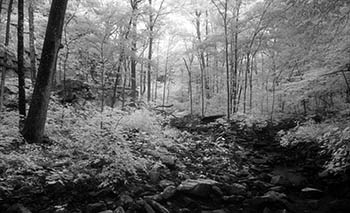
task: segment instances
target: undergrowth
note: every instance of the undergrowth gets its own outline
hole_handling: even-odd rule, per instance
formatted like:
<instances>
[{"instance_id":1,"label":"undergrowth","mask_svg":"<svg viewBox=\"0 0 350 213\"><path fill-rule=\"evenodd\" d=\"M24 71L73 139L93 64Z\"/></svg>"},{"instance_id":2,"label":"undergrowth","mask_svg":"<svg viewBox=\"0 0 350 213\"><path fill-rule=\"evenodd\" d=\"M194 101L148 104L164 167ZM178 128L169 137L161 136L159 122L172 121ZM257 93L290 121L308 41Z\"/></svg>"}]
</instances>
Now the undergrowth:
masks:
<instances>
[{"instance_id":1,"label":"undergrowth","mask_svg":"<svg viewBox=\"0 0 350 213\"><path fill-rule=\"evenodd\" d=\"M149 112L145 110L127 113L107 108L103 113L98 113L94 107L78 110L72 106L63 106L55 102L51 102L48 113L46 129L46 134L50 139L48 143L42 144L31 144L25 143L18 130L18 114L14 112L3 112L0 124L0 199L20 193L25 189L32 188L31 193L41 193L46 186L76 184L87 182L94 182L98 188L109 187L114 188L131 180L137 180L139 171L146 171L150 161L134 154L130 148L130 143L123 138L123 134L131 129L138 129L153 134L160 129L155 117Z\"/></svg>"},{"instance_id":2,"label":"undergrowth","mask_svg":"<svg viewBox=\"0 0 350 213\"><path fill-rule=\"evenodd\" d=\"M325 163L324 167L326 173L335 173L343 171L349 166L349 162L350 132L350 128L349 126L350 122L344 123L344 120L340 121L329 121L321 123L316 123L312 119L294 128L287 131L279 131L280 142L282 146L293 146L299 143L317 143L321 147L320 154L326 153L331 155L331 159Z\"/></svg>"}]
</instances>

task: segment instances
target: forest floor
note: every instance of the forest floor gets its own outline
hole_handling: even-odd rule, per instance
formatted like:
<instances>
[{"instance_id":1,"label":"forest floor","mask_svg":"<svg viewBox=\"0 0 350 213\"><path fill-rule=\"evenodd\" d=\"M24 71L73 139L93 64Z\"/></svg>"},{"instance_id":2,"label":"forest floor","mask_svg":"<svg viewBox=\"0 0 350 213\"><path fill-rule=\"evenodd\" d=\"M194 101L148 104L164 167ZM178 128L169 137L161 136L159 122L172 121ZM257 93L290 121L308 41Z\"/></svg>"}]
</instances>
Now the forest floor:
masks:
<instances>
[{"instance_id":1,"label":"forest floor","mask_svg":"<svg viewBox=\"0 0 350 213\"><path fill-rule=\"evenodd\" d=\"M62 145L59 141L51 140L47 143L38 145L24 144L16 139L0 145L0 212L19 212L23 213L38 212L42 213L53 212L121 213L126 212L162 213L173 212L226 213L232 212L265 213L337 212L341 213L350 212L350 189L349 170L343 169L334 173L326 172L324 165L331 161L332 153L326 151L325 147L315 141L302 141L284 146L277 134L295 129L296 123L290 119L274 124L259 122L249 125L242 121L202 123L190 116L171 120L165 124L170 128L165 136L155 143L155 136L136 128L124 130L123 137L130 153L136 159L144 159L144 169L137 168L134 172L118 174L112 168L124 166L129 164L113 164L110 160L118 150L111 151L111 147L98 147L108 154L93 158L75 146ZM88 149L92 153L97 152L95 147ZM126 157L120 161L131 161ZM39 155L44 156L33 162ZM111 139L110 143L115 143L115 139ZM75 140L69 137L70 142Z\"/></svg>"}]
</instances>

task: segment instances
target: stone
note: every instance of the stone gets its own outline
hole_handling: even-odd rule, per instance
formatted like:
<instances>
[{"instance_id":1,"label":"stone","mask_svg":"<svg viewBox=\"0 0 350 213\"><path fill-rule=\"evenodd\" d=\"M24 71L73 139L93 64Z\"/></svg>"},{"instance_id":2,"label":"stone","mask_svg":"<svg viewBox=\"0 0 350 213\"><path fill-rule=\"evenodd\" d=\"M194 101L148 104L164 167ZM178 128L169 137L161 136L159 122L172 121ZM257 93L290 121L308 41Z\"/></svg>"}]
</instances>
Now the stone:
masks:
<instances>
[{"instance_id":1,"label":"stone","mask_svg":"<svg viewBox=\"0 0 350 213\"><path fill-rule=\"evenodd\" d=\"M249 207L250 208L255 209L252 211L263 212L267 208L266 212L267 210L267 213L269 209L285 209L289 204L287 200L287 196L285 194L273 191L269 191L262 196L255 197L251 199L248 201Z\"/></svg>"},{"instance_id":2,"label":"stone","mask_svg":"<svg viewBox=\"0 0 350 213\"><path fill-rule=\"evenodd\" d=\"M286 194L273 191L269 191L262 196L263 197L269 198L275 201L282 200L282 199L286 199L287 197L287 195Z\"/></svg>"},{"instance_id":3,"label":"stone","mask_svg":"<svg viewBox=\"0 0 350 213\"><path fill-rule=\"evenodd\" d=\"M150 205L146 202L144 202L144 208L147 213L156 213L151 206L152 205Z\"/></svg>"},{"instance_id":4,"label":"stone","mask_svg":"<svg viewBox=\"0 0 350 213\"><path fill-rule=\"evenodd\" d=\"M160 181L160 177L162 166L160 164L156 163L155 166L154 164L150 171L149 176L152 183L158 183Z\"/></svg>"},{"instance_id":5,"label":"stone","mask_svg":"<svg viewBox=\"0 0 350 213\"><path fill-rule=\"evenodd\" d=\"M320 190L315 188L307 187L301 190L303 197L308 198L315 199L319 198L323 195L323 191Z\"/></svg>"},{"instance_id":6,"label":"stone","mask_svg":"<svg viewBox=\"0 0 350 213\"><path fill-rule=\"evenodd\" d=\"M166 166L170 169L175 169L176 165L177 158L175 156L169 155L164 155L160 156L160 161Z\"/></svg>"},{"instance_id":7,"label":"stone","mask_svg":"<svg viewBox=\"0 0 350 213\"><path fill-rule=\"evenodd\" d=\"M7 209L6 213L30 213L32 212L21 204L15 204L11 206Z\"/></svg>"},{"instance_id":8,"label":"stone","mask_svg":"<svg viewBox=\"0 0 350 213\"><path fill-rule=\"evenodd\" d=\"M121 194L119 198L119 202L121 206L127 206L132 203L133 203L134 200L133 199L130 195L125 194Z\"/></svg>"},{"instance_id":9,"label":"stone","mask_svg":"<svg viewBox=\"0 0 350 213\"><path fill-rule=\"evenodd\" d=\"M210 197L211 193L213 192L212 187L213 186L218 184L218 182L210 179L199 179L195 180L193 179L189 179L184 181L177 187L177 190L181 192L185 192L199 197Z\"/></svg>"},{"instance_id":10,"label":"stone","mask_svg":"<svg viewBox=\"0 0 350 213\"><path fill-rule=\"evenodd\" d=\"M217 186L214 185L213 187L212 185L212 189L214 193L220 196L223 196L224 194L222 190Z\"/></svg>"},{"instance_id":11,"label":"stone","mask_svg":"<svg viewBox=\"0 0 350 213\"><path fill-rule=\"evenodd\" d=\"M150 200L152 207L157 211L155 212L166 213L170 213L169 210L168 210L163 206L159 203L153 200L151 202Z\"/></svg>"},{"instance_id":12,"label":"stone","mask_svg":"<svg viewBox=\"0 0 350 213\"><path fill-rule=\"evenodd\" d=\"M286 189L282 186L274 186L270 188L269 187L269 191L273 191L280 192L284 191Z\"/></svg>"},{"instance_id":13,"label":"stone","mask_svg":"<svg viewBox=\"0 0 350 213\"><path fill-rule=\"evenodd\" d=\"M169 186L167 187L166 187L160 195L162 199L166 200L174 196L176 192L176 187L174 186Z\"/></svg>"},{"instance_id":14,"label":"stone","mask_svg":"<svg viewBox=\"0 0 350 213\"><path fill-rule=\"evenodd\" d=\"M236 183L235 183L229 186L229 192L232 196L232 194L239 195L245 195L247 191L247 187L244 185Z\"/></svg>"},{"instance_id":15,"label":"stone","mask_svg":"<svg viewBox=\"0 0 350 213\"><path fill-rule=\"evenodd\" d=\"M120 206L116 208L113 213L125 213L125 209L124 211L123 207Z\"/></svg>"},{"instance_id":16,"label":"stone","mask_svg":"<svg viewBox=\"0 0 350 213\"><path fill-rule=\"evenodd\" d=\"M291 185L291 184L288 179L287 180L284 176L276 175L277 176L273 176L271 179L271 184L284 186L288 186Z\"/></svg>"},{"instance_id":17,"label":"stone","mask_svg":"<svg viewBox=\"0 0 350 213\"><path fill-rule=\"evenodd\" d=\"M101 201L101 202L90 204L87 205L86 210L87 213L93 213L100 212L106 210L106 204L105 206L104 202Z\"/></svg>"},{"instance_id":18,"label":"stone","mask_svg":"<svg viewBox=\"0 0 350 213\"><path fill-rule=\"evenodd\" d=\"M168 180L164 179L166 180L162 180L159 182L159 186L162 188L165 188L169 186L173 186L176 184L172 181Z\"/></svg>"},{"instance_id":19,"label":"stone","mask_svg":"<svg viewBox=\"0 0 350 213\"><path fill-rule=\"evenodd\" d=\"M238 195L232 195L230 196L223 196L223 200L226 202L231 203L241 203L245 198L244 196Z\"/></svg>"}]
</instances>

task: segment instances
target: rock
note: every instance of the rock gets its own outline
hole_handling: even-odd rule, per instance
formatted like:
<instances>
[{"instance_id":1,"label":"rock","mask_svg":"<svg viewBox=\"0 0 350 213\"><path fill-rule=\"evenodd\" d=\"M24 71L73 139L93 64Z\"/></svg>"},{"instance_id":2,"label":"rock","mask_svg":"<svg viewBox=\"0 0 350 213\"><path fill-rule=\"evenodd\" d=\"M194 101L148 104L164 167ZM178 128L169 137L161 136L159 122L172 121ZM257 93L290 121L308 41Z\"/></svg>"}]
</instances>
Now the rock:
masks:
<instances>
[{"instance_id":1,"label":"rock","mask_svg":"<svg viewBox=\"0 0 350 213\"><path fill-rule=\"evenodd\" d=\"M245 195L247 191L247 187L244 185L236 183L235 183L229 186L229 192L232 196L232 194L237 195Z\"/></svg>"},{"instance_id":2,"label":"rock","mask_svg":"<svg viewBox=\"0 0 350 213\"><path fill-rule=\"evenodd\" d=\"M223 200L226 202L231 203L241 203L245 198L244 196L238 195L232 195L230 196L223 196Z\"/></svg>"},{"instance_id":3,"label":"rock","mask_svg":"<svg viewBox=\"0 0 350 213\"><path fill-rule=\"evenodd\" d=\"M254 189L255 189L259 191L264 191L273 185L269 184L271 183L267 183L263 181L257 180L253 182L253 185Z\"/></svg>"},{"instance_id":4,"label":"rock","mask_svg":"<svg viewBox=\"0 0 350 213\"><path fill-rule=\"evenodd\" d=\"M119 198L119 205L123 206L127 206L134 202L133 198L127 194L121 194Z\"/></svg>"},{"instance_id":5,"label":"rock","mask_svg":"<svg viewBox=\"0 0 350 213\"><path fill-rule=\"evenodd\" d=\"M214 185L213 187L212 185L212 189L214 193L220 196L223 196L224 194L222 190L217 186Z\"/></svg>"},{"instance_id":6,"label":"rock","mask_svg":"<svg viewBox=\"0 0 350 213\"><path fill-rule=\"evenodd\" d=\"M160 180L160 176L161 172L160 172L162 168L162 165L161 165L157 163L154 165L153 166L149 174L150 179L152 183L158 183Z\"/></svg>"},{"instance_id":7,"label":"rock","mask_svg":"<svg viewBox=\"0 0 350 213\"><path fill-rule=\"evenodd\" d=\"M174 169L176 168L176 164L177 158L175 156L169 155L163 155L161 156L160 157L160 161L166 166L170 169Z\"/></svg>"},{"instance_id":8,"label":"rock","mask_svg":"<svg viewBox=\"0 0 350 213\"><path fill-rule=\"evenodd\" d=\"M116 208L113 213L125 213L125 209L124 211L123 207L120 206Z\"/></svg>"},{"instance_id":9,"label":"rock","mask_svg":"<svg viewBox=\"0 0 350 213\"><path fill-rule=\"evenodd\" d=\"M195 180L193 179L189 179L184 181L177 187L177 190L181 192L186 192L186 193L201 197L210 197L211 194L213 190L212 191L212 186L219 184L217 183L219 182L209 179L199 179Z\"/></svg>"},{"instance_id":10,"label":"rock","mask_svg":"<svg viewBox=\"0 0 350 213\"><path fill-rule=\"evenodd\" d=\"M160 195L162 199L166 200L174 196L176 192L176 187L174 186L169 186L167 187L166 187Z\"/></svg>"},{"instance_id":11,"label":"rock","mask_svg":"<svg viewBox=\"0 0 350 213\"><path fill-rule=\"evenodd\" d=\"M285 209L272 210L269 208L264 208L263 213L287 213L287 210Z\"/></svg>"},{"instance_id":12,"label":"rock","mask_svg":"<svg viewBox=\"0 0 350 213\"><path fill-rule=\"evenodd\" d=\"M322 191L318 189L307 187L301 190L303 197L308 198L315 199L319 198L323 195L323 191Z\"/></svg>"},{"instance_id":13,"label":"rock","mask_svg":"<svg viewBox=\"0 0 350 213\"><path fill-rule=\"evenodd\" d=\"M252 210L253 212L257 211L258 212L262 212L266 210L264 209L285 209L288 205L288 203L286 199L287 197L285 194L273 191L269 191L262 196L256 197L248 201L249 208L250 208L254 209Z\"/></svg>"},{"instance_id":14,"label":"rock","mask_svg":"<svg viewBox=\"0 0 350 213\"><path fill-rule=\"evenodd\" d=\"M271 179L271 184L285 186L290 186L291 184L285 177L278 175L277 176L273 176Z\"/></svg>"},{"instance_id":15,"label":"rock","mask_svg":"<svg viewBox=\"0 0 350 213\"><path fill-rule=\"evenodd\" d=\"M218 210L214 210L210 211L206 210L201 211L201 213L226 213L228 212L223 209L216 209Z\"/></svg>"},{"instance_id":16,"label":"rock","mask_svg":"<svg viewBox=\"0 0 350 213\"><path fill-rule=\"evenodd\" d=\"M286 194L273 191L268 191L268 192L264 194L265 195L261 197L263 197L271 199L275 201L282 200L287 198L287 195Z\"/></svg>"},{"instance_id":17,"label":"rock","mask_svg":"<svg viewBox=\"0 0 350 213\"><path fill-rule=\"evenodd\" d=\"M161 188L165 188L169 186L173 186L176 184L172 181L168 180L162 180L159 182L159 185Z\"/></svg>"},{"instance_id":18,"label":"rock","mask_svg":"<svg viewBox=\"0 0 350 213\"><path fill-rule=\"evenodd\" d=\"M157 202L152 200L151 202L150 200L151 204L156 211L162 213L170 213L169 210L168 210L163 206Z\"/></svg>"},{"instance_id":19,"label":"rock","mask_svg":"<svg viewBox=\"0 0 350 213\"><path fill-rule=\"evenodd\" d=\"M271 182L271 183L275 185L279 185L287 187L291 186L298 187L299 187L306 182L306 178L302 175L297 170L293 169L281 168L279 168L273 171L273 172L275 176L272 177Z\"/></svg>"},{"instance_id":20,"label":"rock","mask_svg":"<svg viewBox=\"0 0 350 213\"><path fill-rule=\"evenodd\" d=\"M150 205L146 202L144 202L144 208L147 213L156 213Z\"/></svg>"},{"instance_id":21,"label":"rock","mask_svg":"<svg viewBox=\"0 0 350 213\"><path fill-rule=\"evenodd\" d=\"M87 213L93 213L100 212L106 210L106 204L105 206L104 202L101 201L101 202L90 204L87 205L86 210Z\"/></svg>"},{"instance_id":22,"label":"rock","mask_svg":"<svg viewBox=\"0 0 350 213\"><path fill-rule=\"evenodd\" d=\"M32 212L21 204L15 204L11 206L6 210L6 213L30 213Z\"/></svg>"},{"instance_id":23,"label":"rock","mask_svg":"<svg viewBox=\"0 0 350 213\"><path fill-rule=\"evenodd\" d=\"M269 187L269 191L273 191L280 192L284 191L286 189L282 186L274 186L270 188Z\"/></svg>"}]
</instances>

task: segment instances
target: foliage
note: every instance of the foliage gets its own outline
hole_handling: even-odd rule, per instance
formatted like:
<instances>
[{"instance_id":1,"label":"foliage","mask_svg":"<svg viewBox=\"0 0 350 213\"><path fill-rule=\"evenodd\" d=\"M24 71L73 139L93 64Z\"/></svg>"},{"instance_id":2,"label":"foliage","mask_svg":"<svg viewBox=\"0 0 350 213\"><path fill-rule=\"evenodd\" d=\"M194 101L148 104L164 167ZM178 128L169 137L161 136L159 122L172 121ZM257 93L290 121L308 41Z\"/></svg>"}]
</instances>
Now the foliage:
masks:
<instances>
[{"instance_id":1,"label":"foliage","mask_svg":"<svg viewBox=\"0 0 350 213\"><path fill-rule=\"evenodd\" d=\"M150 134L155 133L159 133L161 130L159 124L159 122L155 113L145 109L139 109L128 115L127 115L122 118L123 126L124 129L136 129L140 131L150 133Z\"/></svg>"},{"instance_id":2,"label":"foliage","mask_svg":"<svg viewBox=\"0 0 350 213\"><path fill-rule=\"evenodd\" d=\"M144 170L147 162L147 160L141 158L130 152L129 144L122 137L122 128L119 127L120 121L123 114L106 110L102 115L96 112L93 108L80 111L71 106L64 107L53 101L50 105L47 122L47 135L50 139L46 144L23 144L22 139L18 132L17 114L13 112L6 112L1 122L0 176L1 180L8 185L0 185L0 193L8 193L17 187L32 186L42 191L41 187L47 187L55 185L78 184L85 183L92 180L101 187L112 186L116 186L131 178L137 178L137 174L139 170ZM101 120L104 122L101 129Z\"/></svg>"},{"instance_id":3,"label":"foliage","mask_svg":"<svg viewBox=\"0 0 350 213\"><path fill-rule=\"evenodd\" d=\"M294 146L300 143L310 143L314 142L318 144L322 148L320 152L325 153L329 153L332 157L330 161L326 162L325 167L326 171L335 172L341 171L348 166L349 160L349 147L350 131L348 120L346 124L343 122L332 122L316 124L313 120L309 120L301 125L299 125L292 129L286 132L282 131L279 132L280 142L282 146Z\"/></svg>"}]
</instances>

